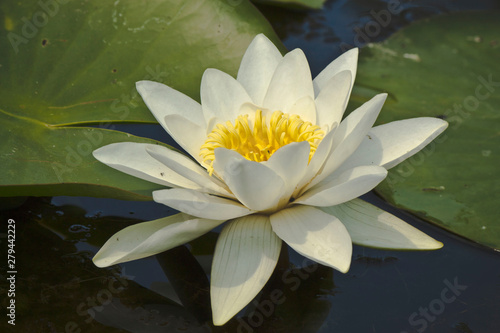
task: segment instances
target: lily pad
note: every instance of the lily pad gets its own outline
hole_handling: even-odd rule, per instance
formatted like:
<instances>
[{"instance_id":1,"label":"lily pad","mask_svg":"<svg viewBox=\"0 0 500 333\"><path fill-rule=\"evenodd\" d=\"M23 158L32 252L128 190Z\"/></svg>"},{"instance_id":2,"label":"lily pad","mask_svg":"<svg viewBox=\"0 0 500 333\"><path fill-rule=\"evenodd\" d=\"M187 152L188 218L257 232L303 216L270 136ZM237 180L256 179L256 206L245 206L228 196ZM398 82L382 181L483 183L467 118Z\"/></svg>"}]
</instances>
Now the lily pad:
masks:
<instances>
[{"instance_id":1,"label":"lily pad","mask_svg":"<svg viewBox=\"0 0 500 333\"><path fill-rule=\"evenodd\" d=\"M426 116L441 117L450 123L449 129L421 152L391 170L387 180L376 189L388 201L444 228L485 245L500 249L500 225L498 221L500 193L500 73L500 23L497 12L467 12L436 17L415 23L399 31L384 42L370 45L362 50L354 95L357 104L377 92L386 91L390 95L377 121L381 123L412 117Z\"/></svg>"},{"instance_id":2,"label":"lily pad","mask_svg":"<svg viewBox=\"0 0 500 333\"><path fill-rule=\"evenodd\" d=\"M0 162L3 172L0 178L0 196L43 195L79 195L140 200L149 200L151 192L157 185L130 177L100 164L91 155L92 150L112 142L127 141L159 143L112 130L115 122L157 123L135 91L135 81L146 79L163 82L197 99L199 95L199 85L203 71L210 66L235 74L244 51L255 35L262 32L279 44L278 40L267 21L247 0L241 0L236 3L216 0L151 0L146 4L132 0L106 1L29 0L31 1L5 1L0 4L0 150ZM99 125L97 129L80 126Z\"/></svg>"}]
</instances>

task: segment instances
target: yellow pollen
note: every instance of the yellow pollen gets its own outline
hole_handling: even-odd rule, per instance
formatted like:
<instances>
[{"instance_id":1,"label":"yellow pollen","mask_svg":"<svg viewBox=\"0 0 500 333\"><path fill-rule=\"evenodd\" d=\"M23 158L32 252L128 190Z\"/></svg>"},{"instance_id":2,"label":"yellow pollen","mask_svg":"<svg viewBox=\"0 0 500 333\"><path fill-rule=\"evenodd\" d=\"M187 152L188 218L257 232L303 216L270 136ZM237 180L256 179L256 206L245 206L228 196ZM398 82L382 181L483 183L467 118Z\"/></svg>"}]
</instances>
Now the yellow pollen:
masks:
<instances>
[{"instance_id":1,"label":"yellow pollen","mask_svg":"<svg viewBox=\"0 0 500 333\"><path fill-rule=\"evenodd\" d=\"M268 124L261 110L257 110L255 116L253 129L251 128L248 119L248 115L239 115L234 124L228 121L224 124L217 124L210 134L208 135L207 139L200 149L200 155L206 168L211 176L213 173L213 164L215 159L214 150L221 147L233 150L237 152L249 160L257 162L267 161L275 151L289 143L307 141L310 145L309 162L312 157L325 133L320 127L303 120L297 115L284 114L282 111L274 111Z\"/></svg>"}]
</instances>

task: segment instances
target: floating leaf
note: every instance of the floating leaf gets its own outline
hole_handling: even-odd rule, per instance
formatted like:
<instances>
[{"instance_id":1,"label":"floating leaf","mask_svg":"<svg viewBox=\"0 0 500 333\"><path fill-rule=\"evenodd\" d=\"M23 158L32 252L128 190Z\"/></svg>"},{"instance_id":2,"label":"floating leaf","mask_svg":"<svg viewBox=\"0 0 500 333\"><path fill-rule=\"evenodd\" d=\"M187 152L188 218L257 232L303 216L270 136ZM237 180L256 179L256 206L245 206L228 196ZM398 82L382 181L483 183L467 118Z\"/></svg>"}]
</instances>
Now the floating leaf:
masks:
<instances>
[{"instance_id":1,"label":"floating leaf","mask_svg":"<svg viewBox=\"0 0 500 333\"><path fill-rule=\"evenodd\" d=\"M382 196L395 205L410 211L447 229L486 245L500 249L500 224L498 224L500 180L500 75L500 21L496 12L469 12L442 16L418 22L399 31L384 42L372 45L362 50L358 71L357 87L353 98L359 102L376 92L386 91L390 94L378 120L379 123L414 117L425 116L442 117L450 123L450 127L438 138L421 152L391 170L387 180L376 189Z\"/></svg>"},{"instance_id":2,"label":"floating leaf","mask_svg":"<svg viewBox=\"0 0 500 333\"><path fill-rule=\"evenodd\" d=\"M115 122L156 123L135 90L135 81L146 79L163 82L195 98L199 96L199 85L203 71L210 66L235 74L243 53L255 35L262 32L278 42L269 24L257 10L246 0L231 2L213 0L154 0L144 3L131 0L111 1L45 1L31 0L22 2L10 1L0 3L0 143L0 161L3 171L0 180L0 196L43 195L77 195L142 200L149 200L151 192L159 186L120 173L97 162L90 153L95 149L109 143L123 141L159 143L112 130ZM100 125L99 128L82 128L89 125Z\"/></svg>"}]
</instances>

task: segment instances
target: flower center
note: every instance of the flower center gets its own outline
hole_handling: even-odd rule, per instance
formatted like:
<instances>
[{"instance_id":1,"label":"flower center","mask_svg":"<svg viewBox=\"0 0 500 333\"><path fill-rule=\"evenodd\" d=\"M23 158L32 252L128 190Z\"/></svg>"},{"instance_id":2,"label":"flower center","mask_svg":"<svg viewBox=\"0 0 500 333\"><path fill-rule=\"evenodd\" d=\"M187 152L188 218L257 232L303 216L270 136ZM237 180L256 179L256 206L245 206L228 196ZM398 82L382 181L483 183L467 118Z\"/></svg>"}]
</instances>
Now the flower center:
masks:
<instances>
[{"instance_id":1,"label":"flower center","mask_svg":"<svg viewBox=\"0 0 500 333\"><path fill-rule=\"evenodd\" d=\"M213 173L213 164L215 159L214 150L221 147L236 151L249 160L257 162L267 161L276 150L290 143L295 142L309 141L310 147L309 161L316 150L319 143L324 135L324 131L320 127L303 120L297 115L284 114L282 111L274 111L268 124L266 121L266 116L263 116L261 110L256 110L253 128L252 130L249 125L248 115L240 115L235 121L234 126L229 120L224 124L217 124L216 126L208 136L207 139L200 149L200 155L210 175Z\"/></svg>"}]
</instances>

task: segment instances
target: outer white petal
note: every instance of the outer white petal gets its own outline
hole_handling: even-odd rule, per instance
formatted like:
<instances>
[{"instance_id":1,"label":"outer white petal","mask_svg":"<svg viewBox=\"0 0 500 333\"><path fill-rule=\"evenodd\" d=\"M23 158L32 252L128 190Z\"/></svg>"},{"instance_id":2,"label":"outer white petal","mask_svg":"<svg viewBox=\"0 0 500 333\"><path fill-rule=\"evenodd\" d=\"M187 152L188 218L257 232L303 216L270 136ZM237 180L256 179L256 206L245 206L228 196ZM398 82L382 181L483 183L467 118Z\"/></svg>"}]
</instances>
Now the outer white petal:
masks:
<instances>
[{"instance_id":1,"label":"outer white petal","mask_svg":"<svg viewBox=\"0 0 500 333\"><path fill-rule=\"evenodd\" d=\"M217 118L218 122L233 121L237 118L241 105L253 101L243 87L238 81L228 74L216 69L209 68L204 73L202 79L200 91L202 107L207 125L212 118ZM211 128L206 129L209 132Z\"/></svg>"},{"instance_id":2,"label":"outer white petal","mask_svg":"<svg viewBox=\"0 0 500 333\"><path fill-rule=\"evenodd\" d=\"M352 112L344 119L336 130L333 140L332 150L321 171L311 183L309 188L320 182L328 176L340 166L358 147L365 136L369 131L373 125L385 101L387 94L379 94Z\"/></svg>"},{"instance_id":3,"label":"outer white petal","mask_svg":"<svg viewBox=\"0 0 500 333\"><path fill-rule=\"evenodd\" d=\"M377 166L360 166L343 172L339 177L327 182L322 182L318 184L310 189L297 199L293 203L307 205L318 206L322 207L335 205L349 201L362 195L373 189L377 185L387 176L387 169Z\"/></svg>"},{"instance_id":4,"label":"outer white petal","mask_svg":"<svg viewBox=\"0 0 500 333\"><path fill-rule=\"evenodd\" d=\"M295 190L297 185L302 178L308 165L310 149L310 144L306 141L291 143L278 149L269 159L265 164L268 167L275 171L276 174L280 175L285 182L285 191L283 198L286 202L282 202L282 204L286 204L291 196Z\"/></svg>"},{"instance_id":5,"label":"outer white petal","mask_svg":"<svg viewBox=\"0 0 500 333\"><path fill-rule=\"evenodd\" d=\"M120 263L138 259L157 254L190 241L204 234L225 221L221 221L195 218L182 213L160 219L136 224L123 229L115 234L106 242L93 259L96 266L101 267L105 267Z\"/></svg>"},{"instance_id":6,"label":"outer white petal","mask_svg":"<svg viewBox=\"0 0 500 333\"><path fill-rule=\"evenodd\" d=\"M136 83L136 88L146 104L159 123L167 130L165 123L165 116L174 115L182 116L184 119L188 119L195 124L203 128L206 126L200 104L194 100L178 91L167 86L161 83L150 81L140 81Z\"/></svg>"},{"instance_id":7,"label":"outer white petal","mask_svg":"<svg viewBox=\"0 0 500 333\"><path fill-rule=\"evenodd\" d=\"M206 134L206 125L202 110L201 105L189 97L161 83L149 81L138 81L136 85L137 90L152 113L160 124L178 144L196 159L199 159L199 147L203 144Z\"/></svg>"},{"instance_id":8,"label":"outer white petal","mask_svg":"<svg viewBox=\"0 0 500 333\"><path fill-rule=\"evenodd\" d=\"M146 148L154 145L128 142L121 142L107 145L100 148L93 152L93 156L101 162L115 169L128 174L154 183L171 187L174 186L195 189L200 189L199 185L189 180L175 172L162 163L153 158L146 152Z\"/></svg>"},{"instance_id":9,"label":"outer white petal","mask_svg":"<svg viewBox=\"0 0 500 333\"><path fill-rule=\"evenodd\" d=\"M314 93L309 66L306 58L301 49L295 49L284 56L283 60L276 69L270 83L269 88L263 102L263 107L273 111L278 110L288 114L290 108L301 98L308 96L314 99ZM302 119L315 124L315 115L297 113Z\"/></svg>"},{"instance_id":10,"label":"outer white petal","mask_svg":"<svg viewBox=\"0 0 500 333\"><path fill-rule=\"evenodd\" d=\"M237 202L232 200L222 198L208 194L193 190L183 189L167 189L163 190L158 190L153 192L153 197L154 201L171 207L184 213L203 218L221 220L226 220L254 213L254 212Z\"/></svg>"},{"instance_id":11,"label":"outer white petal","mask_svg":"<svg viewBox=\"0 0 500 333\"><path fill-rule=\"evenodd\" d=\"M313 81L315 96L318 96L321 90L325 87L332 77L333 77L338 73L345 70L349 70L352 74L352 79L351 86L349 92L349 96L352 89L356 75L358 56L359 51L356 47L346 52L337 58L333 61L319 73Z\"/></svg>"},{"instance_id":12,"label":"outer white petal","mask_svg":"<svg viewBox=\"0 0 500 333\"><path fill-rule=\"evenodd\" d=\"M350 266L352 253L352 245L350 236L346 229L339 219L316 208L305 206L296 206L279 211L270 217L272 227L275 233L284 241L295 250L306 257L328 266L332 267L344 273L347 272Z\"/></svg>"},{"instance_id":13,"label":"outer white petal","mask_svg":"<svg viewBox=\"0 0 500 333\"><path fill-rule=\"evenodd\" d=\"M379 165L389 169L418 152L446 129L448 125L446 121L436 118L422 117L397 121L374 127L371 130L365 137L359 147L339 169L345 170L360 165Z\"/></svg>"},{"instance_id":14,"label":"outer white petal","mask_svg":"<svg viewBox=\"0 0 500 333\"><path fill-rule=\"evenodd\" d=\"M214 325L223 325L249 303L261 290L273 272L278 259L281 247L281 241L272 230L267 216L259 215L251 215L236 220L225 226L218 239L213 259L211 281L211 299Z\"/></svg>"},{"instance_id":15,"label":"outer white petal","mask_svg":"<svg viewBox=\"0 0 500 333\"><path fill-rule=\"evenodd\" d=\"M378 208L360 199L355 199L340 205L320 208L325 212L335 216L343 222L355 244L372 247L388 249L413 250L430 250L442 248L443 244L439 242L393 215Z\"/></svg>"},{"instance_id":16,"label":"outer white petal","mask_svg":"<svg viewBox=\"0 0 500 333\"><path fill-rule=\"evenodd\" d=\"M218 148L214 150L215 156L214 169L217 174L221 176L230 190L240 202L250 209L257 211L264 211L269 209L276 208L285 192L285 182L275 171L263 164L247 160L235 151L223 148Z\"/></svg>"},{"instance_id":17,"label":"outer white petal","mask_svg":"<svg viewBox=\"0 0 500 333\"><path fill-rule=\"evenodd\" d=\"M161 146L150 146L145 149L151 156L182 176L198 184L202 188L204 192L221 195L223 196L234 197L233 195L226 190L225 185L215 177L210 177L206 170L186 156L180 153Z\"/></svg>"},{"instance_id":18,"label":"outer white petal","mask_svg":"<svg viewBox=\"0 0 500 333\"><path fill-rule=\"evenodd\" d=\"M282 55L272 42L263 34L258 34L253 40L249 46L242 59L240 67L238 72L237 79L245 89L255 104L262 105L263 100L269 86L269 84L276 68L282 59Z\"/></svg>"},{"instance_id":19,"label":"outer white petal","mask_svg":"<svg viewBox=\"0 0 500 333\"><path fill-rule=\"evenodd\" d=\"M317 120L316 121L319 126L326 126L330 127L334 123L340 123L347 105L353 80L351 71L345 70L332 77L318 95L315 100L317 116Z\"/></svg>"}]
</instances>

